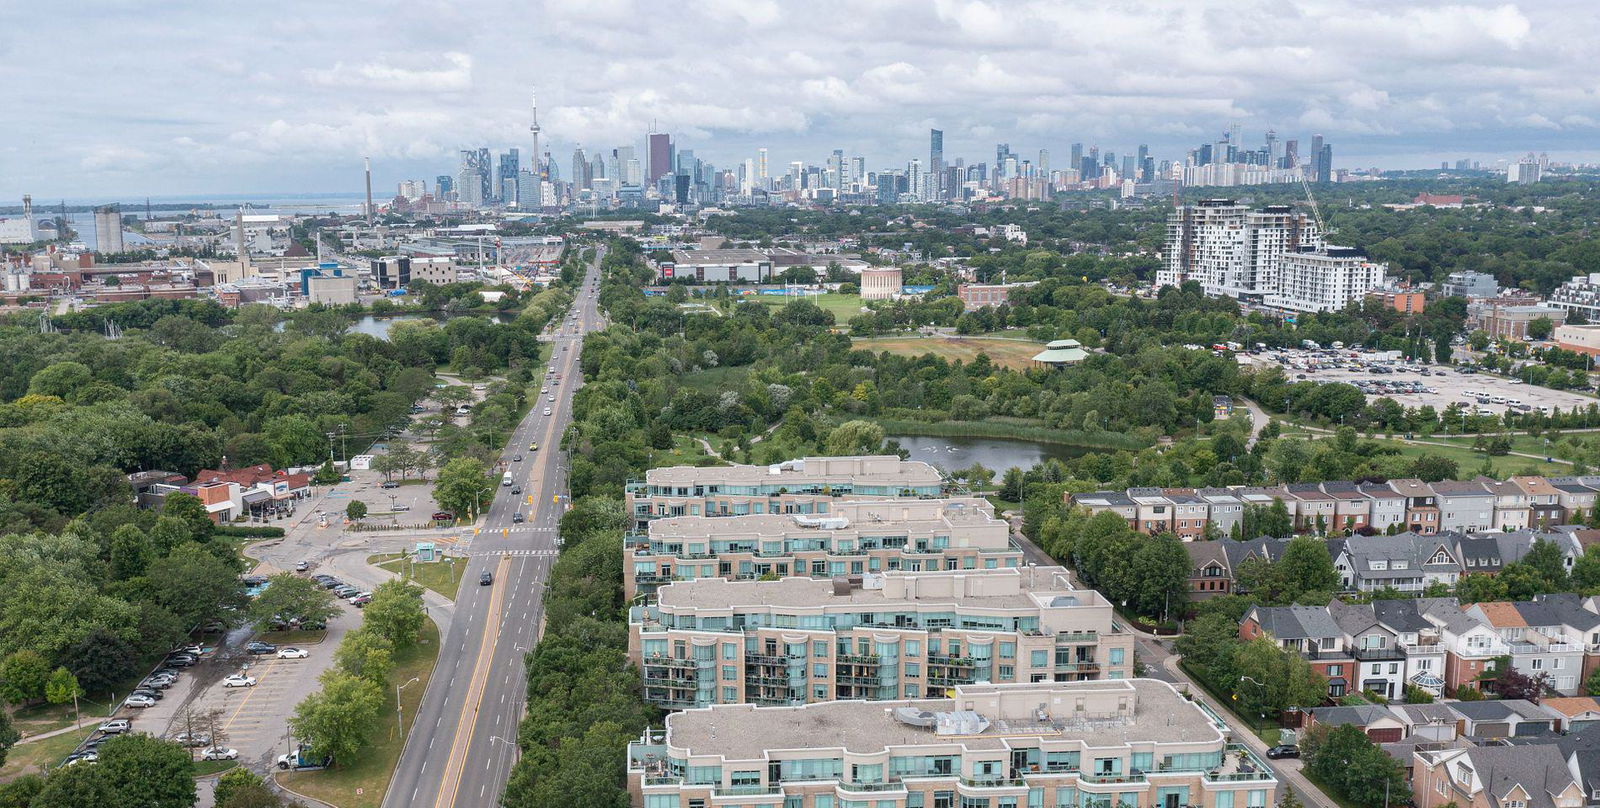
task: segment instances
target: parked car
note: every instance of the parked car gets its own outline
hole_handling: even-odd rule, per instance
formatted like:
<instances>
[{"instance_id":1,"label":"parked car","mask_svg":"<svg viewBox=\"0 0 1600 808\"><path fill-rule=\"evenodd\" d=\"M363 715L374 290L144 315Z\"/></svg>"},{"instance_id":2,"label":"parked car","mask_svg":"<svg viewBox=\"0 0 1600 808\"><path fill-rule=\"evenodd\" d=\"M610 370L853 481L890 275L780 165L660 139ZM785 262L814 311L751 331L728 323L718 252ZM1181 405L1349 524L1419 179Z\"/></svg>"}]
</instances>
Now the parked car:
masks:
<instances>
[{"instance_id":1,"label":"parked car","mask_svg":"<svg viewBox=\"0 0 1600 808\"><path fill-rule=\"evenodd\" d=\"M345 585L333 590L334 594L342 599L347 599L360 593L361 590L353 586Z\"/></svg>"},{"instance_id":2,"label":"parked car","mask_svg":"<svg viewBox=\"0 0 1600 808\"><path fill-rule=\"evenodd\" d=\"M245 674L233 674L224 679L223 684L223 688L244 687L251 687L255 686L257 682L256 678Z\"/></svg>"},{"instance_id":3,"label":"parked car","mask_svg":"<svg viewBox=\"0 0 1600 808\"><path fill-rule=\"evenodd\" d=\"M1300 754L1297 745L1288 744L1290 745L1279 745L1269 748L1266 753L1268 758L1273 759L1294 758L1298 758Z\"/></svg>"},{"instance_id":4,"label":"parked car","mask_svg":"<svg viewBox=\"0 0 1600 808\"><path fill-rule=\"evenodd\" d=\"M396 489L399 487L399 483L395 481L389 480L391 481L386 481L381 484L380 488L385 489Z\"/></svg>"},{"instance_id":5,"label":"parked car","mask_svg":"<svg viewBox=\"0 0 1600 808\"><path fill-rule=\"evenodd\" d=\"M130 695L141 695L149 697L159 701L165 696L160 690L152 688L139 687L131 691Z\"/></svg>"},{"instance_id":6,"label":"parked car","mask_svg":"<svg viewBox=\"0 0 1600 808\"><path fill-rule=\"evenodd\" d=\"M246 651L252 655L262 655L275 653L278 649L276 645L269 643L257 641L253 641L246 645Z\"/></svg>"},{"instance_id":7,"label":"parked car","mask_svg":"<svg viewBox=\"0 0 1600 808\"><path fill-rule=\"evenodd\" d=\"M356 596L349 599L350 604L359 608L364 606L371 602L372 598L371 593L364 593L359 594Z\"/></svg>"},{"instance_id":8,"label":"parked car","mask_svg":"<svg viewBox=\"0 0 1600 808\"><path fill-rule=\"evenodd\" d=\"M134 708L146 708L152 706L156 703L156 699L140 695L130 695L123 703L125 707Z\"/></svg>"},{"instance_id":9,"label":"parked car","mask_svg":"<svg viewBox=\"0 0 1600 808\"><path fill-rule=\"evenodd\" d=\"M97 752L91 751L72 753L66 757L63 764L65 766L72 766L81 763L95 764L99 758Z\"/></svg>"},{"instance_id":10,"label":"parked car","mask_svg":"<svg viewBox=\"0 0 1600 808\"><path fill-rule=\"evenodd\" d=\"M115 719L104 722L97 727L97 731L100 732L113 735L125 733L131 731L131 721L124 719Z\"/></svg>"},{"instance_id":11,"label":"parked car","mask_svg":"<svg viewBox=\"0 0 1600 808\"><path fill-rule=\"evenodd\" d=\"M190 667L197 663L198 659L195 656L187 654L173 654L166 657L165 664L177 667Z\"/></svg>"},{"instance_id":12,"label":"parked car","mask_svg":"<svg viewBox=\"0 0 1600 808\"><path fill-rule=\"evenodd\" d=\"M436 521L455 521L455 513L448 511L437 511L432 514L432 519Z\"/></svg>"},{"instance_id":13,"label":"parked car","mask_svg":"<svg viewBox=\"0 0 1600 808\"><path fill-rule=\"evenodd\" d=\"M239 754L237 750L232 748L216 747L208 747L202 751L202 757L207 760L234 760L238 758Z\"/></svg>"},{"instance_id":14,"label":"parked car","mask_svg":"<svg viewBox=\"0 0 1600 808\"><path fill-rule=\"evenodd\" d=\"M197 657L203 654L203 647L197 644L189 644L174 649L169 653L176 654L186 654Z\"/></svg>"},{"instance_id":15,"label":"parked car","mask_svg":"<svg viewBox=\"0 0 1600 808\"><path fill-rule=\"evenodd\" d=\"M337 578L330 578L320 582L323 589L334 589L345 584Z\"/></svg>"},{"instance_id":16,"label":"parked car","mask_svg":"<svg viewBox=\"0 0 1600 808\"><path fill-rule=\"evenodd\" d=\"M493 577L492 573L488 571L483 571L480 576L480 585L484 586L493 584Z\"/></svg>"},{"instance_id":17,"label":"parked car","mask_svg":"<svg viewBox=\"0 0 1600 808\"><path fill-rule=\"evenodd\" d=\"M295 568L297 572L306 572L309 568L309 562L305 560L302 560L297 563Z\"/></svg>"},{"instance_id":18,"label":"parked car","mask_svg":"<svg viewBox=\"0 0 1600 808\"><path fill-rule=\"evenodd\" d=\"M184 732L173 735L172 740L180 745L191 748L206 746L211 745L211 737L208 733L198 732L195 733Z\"/></svg>"},{"instance_id":19,"label":"parked car","mask_svg":"<svg viewBox=\"0 0 1600 808\"><path fill-rule=\"evenodd\" d=\"M281 659L303 659L308 657L308 651L294 647L283 647L277 650L276 658Z\"/></svg>"},{"instance_id":20,"label":"parked car","mask_svg":"<svg viewBox=\"0 0 1600 808\"><path fill-rule=\"evenodd\" d=\"M137 689L163 690L171 687L175 680L165 677L151 677L144 680L138 685Z\"/></svg>"}]
</instances>

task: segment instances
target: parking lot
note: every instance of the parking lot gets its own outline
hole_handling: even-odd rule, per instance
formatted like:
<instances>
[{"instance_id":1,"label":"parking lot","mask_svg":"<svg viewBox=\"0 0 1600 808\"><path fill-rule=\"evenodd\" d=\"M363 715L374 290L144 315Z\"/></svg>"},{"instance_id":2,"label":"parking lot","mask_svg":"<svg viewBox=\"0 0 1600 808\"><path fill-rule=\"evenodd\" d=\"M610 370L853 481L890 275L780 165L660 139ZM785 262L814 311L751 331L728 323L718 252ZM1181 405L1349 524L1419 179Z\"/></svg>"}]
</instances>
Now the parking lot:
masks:
<instances>
[{"instance_id":1,"label":"parking lot","mask_svg":"<svg viewBox=\"0 0 1600 808\"><path fill-rule=\"evenodd\" d=\"M1524 384L1520 381L1484 373L1463 373L1455 367L1381 360L1378 354L1348 350L1292 350L1287 349L1249 354L1248 359L1256 367L1280 367L1291 381L1340 382L1356 385L1372 399L1388 396L1406 407L1431 406L1440 411L1454 403L1482 414L1502 415L1520 403L1523 412L1537 412L1542 408L1559 408L1563 411L1598 403L1594 396Z\"/></svg>"}]
</instances>

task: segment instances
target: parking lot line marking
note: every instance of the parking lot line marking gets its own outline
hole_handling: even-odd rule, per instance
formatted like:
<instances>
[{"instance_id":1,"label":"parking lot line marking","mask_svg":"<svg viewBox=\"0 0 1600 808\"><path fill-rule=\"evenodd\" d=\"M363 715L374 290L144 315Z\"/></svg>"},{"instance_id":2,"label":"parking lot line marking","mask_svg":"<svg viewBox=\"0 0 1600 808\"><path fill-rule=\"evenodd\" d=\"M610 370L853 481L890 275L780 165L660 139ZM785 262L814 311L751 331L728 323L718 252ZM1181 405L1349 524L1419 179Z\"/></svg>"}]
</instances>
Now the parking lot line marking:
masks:
<instances>
[{"instance_id":1,"label":"parking lot line marking","mask_svg":"<svg viewBox=\"0 0 1600 808\"><path fill-rule=\"evenodd\" d=\"M255 677L257 681L256 686L246 688L247 692L244 699L242 699L232 715L223 725L224 731L230 731L235 721L254 696L255 692L267 675L275 666L271 660L263 664L260 674Z\"/></svg>"}]
</instances>

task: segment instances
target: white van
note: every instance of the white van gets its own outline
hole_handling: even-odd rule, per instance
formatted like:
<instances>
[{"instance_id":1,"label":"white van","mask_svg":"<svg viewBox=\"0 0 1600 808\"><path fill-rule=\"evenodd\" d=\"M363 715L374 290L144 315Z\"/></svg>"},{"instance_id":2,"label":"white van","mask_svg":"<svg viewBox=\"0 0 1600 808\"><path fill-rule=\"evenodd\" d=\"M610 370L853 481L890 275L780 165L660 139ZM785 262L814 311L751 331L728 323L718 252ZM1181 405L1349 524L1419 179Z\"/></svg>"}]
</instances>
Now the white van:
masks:
<instances>
[{"instance_id":1,"label":"white van","mask_svg":"<svg viewBox=\"0 0 1600 808\"><path fill-rule=\"evenodd\" d=\"M512 486L514 481L512 473L508 471L503 474L501 485L507 487Z\"/></svg>"}]
</instances>

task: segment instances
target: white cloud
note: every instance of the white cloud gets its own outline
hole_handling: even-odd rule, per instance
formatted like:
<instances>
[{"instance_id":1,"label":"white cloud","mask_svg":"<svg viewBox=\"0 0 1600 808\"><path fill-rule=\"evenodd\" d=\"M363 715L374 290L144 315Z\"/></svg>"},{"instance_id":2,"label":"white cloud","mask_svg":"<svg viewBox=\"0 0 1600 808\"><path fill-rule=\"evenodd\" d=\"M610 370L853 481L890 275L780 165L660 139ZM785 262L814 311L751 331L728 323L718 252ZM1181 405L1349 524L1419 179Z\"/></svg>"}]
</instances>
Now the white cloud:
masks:
<instances>
[{"instance_id":1,"label":"white cloud","mask_svg":"<svg viewBox=\"0 0 1600 808\"><path fill-rule=\"evenodd\" d=\"M458 148L527 146L526 103L537 84L544 144L564 167L577 143L593 152L639 142L653 121L702 158L728 167L767 145L774 163L819 162L835 147L888 167L927 153L927 127L945 130L947 156L989 160L996 140L1025 153L1089 142L1121 154L1148 142L1159 159L1173 159L1237 122L1252 144L1270 127L1286 138L1324 134L1341 158L1408 161L1415 154L1586 150L1600 119L1600 93L1584 81L1600 58L1594 5L1500 0L1118 0L479 0L354 1L333 6L302 0L231 7L228 15L200 15L182 7L106 1L37 16L0 11L0 79L16 109L0 148L0 198L233 189L340 190L361 156L372 156L379 176L412 177L451 172ZM96 59L61 62L61 40ZM59 103L62 86L79 89L74 104Z\"/></svg>"}]
</instances>

